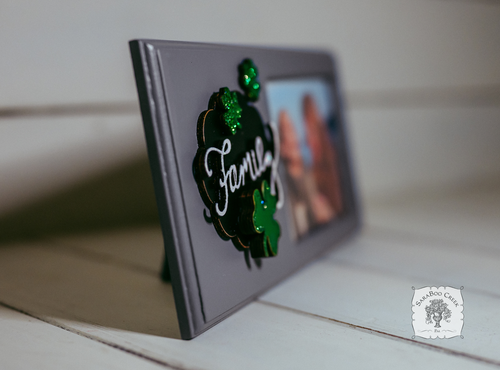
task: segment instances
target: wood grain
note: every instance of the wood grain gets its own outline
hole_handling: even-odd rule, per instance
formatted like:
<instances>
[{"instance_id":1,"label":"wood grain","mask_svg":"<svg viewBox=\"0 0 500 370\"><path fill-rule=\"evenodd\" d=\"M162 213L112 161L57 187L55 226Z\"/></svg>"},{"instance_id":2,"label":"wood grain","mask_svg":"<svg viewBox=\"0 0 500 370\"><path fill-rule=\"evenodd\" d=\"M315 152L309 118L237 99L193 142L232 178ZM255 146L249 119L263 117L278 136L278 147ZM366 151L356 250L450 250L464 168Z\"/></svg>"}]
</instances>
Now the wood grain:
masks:
<instances>
[{"instance_id":1,"label":"wood grain","mask_svg":"<svg viewBox=\"0 0 500 370\"><path fill-rule=\"evenodd\" d=\"M20 335L34 352L24 350L18 339L9 340L12 325L18 325L11 311L0 310L0 326L7 328L0 337L4 362L14 368L25 368L34 361L51 361L52 355L39 359L38 348L56 356L55 367L64 367L66 359L56 348L57 334L43 344L37 343L38 327L31 324L36 317L40 325L69 335L67 354L77 351L99 364L108 362L107 351L126 352L135 365L180 369L232 369L236 366L242 369L276 369L352 367L421 369L423 362L436 366L468 369L500 367L499 344L500 320L497 314L500 299L498 266L500 262L499 250L485 244L476 249L470 242L446 238L446 226L439 236L407 231L395 231L387 225L367 228L361 236L328 253L232 316L191 341L180 341L177 325L171 287L161 282L157 276L162 255L159 228L149 228L84 235L24 244L5 245L0 248L0 303L31 315ZM412 286L419 287L428 285L464 286L464 338L436 340L412 339L411 312ZM468 198L480 205L486 215L490 213L487 200L496 193L479 190L441 198L443 209L453 210ZM393 219L425 214L403 202L399 211L396 205L378 208L394 211ZM103 355L93 355L93 345L106 349ZM377 207L372 204L372 214L376 214ZM465 212L461 217L466 218L472 214ZM474 216L468 221L474 225ZM25 356L19 359L20 350Z\"/></svg>"},{"instance_id":2,"label":"wood grain","mask_svg":"<svg viewBox=\"0 0 500 370\"><path fill-rule=\"evenodd\" d=\"M154 370L166 368L98 342L93 341L60 328L2 306L0 306L0 368L16 370L27 369L51 370L56 369L73 369L77 370L92 369L113 369L117 370L130 369L137 369Z\"/></svg>"}]
</instances>

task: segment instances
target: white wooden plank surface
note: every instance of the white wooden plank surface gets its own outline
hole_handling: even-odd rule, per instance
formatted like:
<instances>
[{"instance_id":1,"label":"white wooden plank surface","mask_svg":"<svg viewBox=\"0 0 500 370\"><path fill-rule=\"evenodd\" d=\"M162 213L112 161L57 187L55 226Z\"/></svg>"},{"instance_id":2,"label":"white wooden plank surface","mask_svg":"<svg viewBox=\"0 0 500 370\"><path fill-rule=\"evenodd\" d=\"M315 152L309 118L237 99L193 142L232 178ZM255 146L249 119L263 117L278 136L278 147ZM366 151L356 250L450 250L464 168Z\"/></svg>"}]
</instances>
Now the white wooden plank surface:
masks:
<instances>
[{"instance_id":1,"label":"white wooden plank surface","mask_svg":"<svg viewBox=\"0 0 500 370\"><path fill-rule=\"evenodd\" d=\"M411 324L411 301L413 294L412 287L449 285L458 288L464 285L464 339L456 338L449 340L426 340L418 338L419 341L489 359L500 364L500 321L497 314L500 303L500 255L498 247L482 246L470 239L466 242L447 238L447 228L440 229L440 239L426 236L427 227L434 223L432 230L438 230L440 224L447 225L447 215L453 220L457 214L453 206L461 207L463 199L474 200L475 204L468 204L477 211L481 210L492 218L489 227L481 228L482 218L476 219L466 212L459 214L472 230L477 226L491 237L495 235L500 216L494 202L486 203L488 199L494 198L499 193L479 191L460 192L439 201L448 212L442 212L442 218L431 219L423 212L418 214L422 222L419 230L413 230L409 237L397 230L399 223L404 223L406 215L414 216L411 204L403 202L398 205L393 204L395 224L386 223L387 229L376 228L332 251L319 262L313 264L264 295L261 300L335 319L407 338L413 335ZM422 204L415 198L416 205Z\"/></svg>"},{"instance_id":2,"label":"white wooden plank surface","mask_svg":"<svg viewBox=\"0 0 500 370\"><path fill-rule=\"evenodd\" d=\"M67 117L38 117L2 119L0 123L0 202L0 215L14 208L22 206L39 198L58 191L77 182L146 155L144 135L140 115L136 114L103 116L104 115Z\"/></svg>"},{"instance_id":3,"label":"white wooden plank surface","mask_svg":"<svg viewBox=\"0 0 500 370\"><path fill-rule=\"evenodd\" d=\"M3 246L0 250L0 301L70 331L77 338L102 342L150 362L181 369L211 369L256 368L283 369L347 367L358 368L422 368L422 361L436 366L462 369L500 367L500 319L497 314L500 303L498 263L500 259L498 250L487 246L469 251L466 243L415 234L407 238L403 234L379 227L332 251L320 260L308 266L260 298L192 341L179 340L171 287L157 279L154 260L161 257L158 229L143 229L59 239L43 243ZM411 314L412 286L420 287L426 285L464 285L464 337L442 340L412 339ZM30 361L12 361L21 366ZM86 354L85 347L78 346Z\"/></svg>"},{"instance_id":4,"label":"white wooden plank surface","mask_svg":"<svg viewBox=\"0 0 500 370\"><path fill-rule=\"evenodd\" d=\"M421 201L436 188L459 188L484 178L500 176L500 144L500 106L468 106L463 107L402 108L389 110L379 109L353 110L348 112L348 117L351 130L354 156L361 192L368 200L382 198L384 202L396 196L401 200L406 201L409 192L420 191L421 196L416 201ZM395 212L404 212L404 208L395 203ZM442 227L439 222L434 228Z\"/></svg>"},{"instance_id":5,"label":"white wooden plank surface","mask_svg":"<svg viewBox=\"0 0 500 370\"><path fill-rule=\"evenodd\" d=\"M82 141L70 148L64 147L68 128L54 127L50 122L52 118L33 116L41 129L11 124L5 119L11 106L19 107L19 114L31 114L34 107L97 103L128 107L123 110L129 114L138 105L127 43L129 39L144 37L192 41L318 47L338 52L342 79L347 92L349 109L375 108L383 111L411 106L417 120L410 124L420 128L419 109L429 107L411 94L436 97L436 106L462 107L462 96L474 97L465 105L497 105L500 82L499 55L500 7L496 1L474 1L382 0L371 2L362 0L342 1L291 1L286 7L279 1L255 0L249 8L246 3L223 0L208 4L198 1L143 3L113 0L81 2L70 6L63 0L49 0L42 3L25 0L3 0L0 15L0 48L9 51L0 55L0 142L0 159L8 158L11 168L0 165L0 212L67 185L79 175L88 176L105 168L104 164L117 163L111 158L126 158L143 135L121 137L124 131L116 130L113 136L101 135L96 129L89 139L76 128ZM370 112L353 113L354 136L363 192L372 195L387 194L408 185L434 185L479 173L483 175L498 170L497 161L491 161L498 153L498 148L477 150L471 167L472 156L461 166L449 158L458 158L468 151L459 146L470 136L461 132L443 154L444 162L434 163L427 160L443 153L434 142L426 148L427 157L406 149L421 141L410 137L415 131L408 125L366 125L372 118ZM36 133L39 142L49 143L59 150L57 156L46 157L30 146L27 132ZM417 135L427 140L438 129L428 125ZM15 149L7 153L1 150L7 140ZM485 129L485 136L493 138L498 131ZM427 167L433 171L422 176L414 175ZM455 115L439 114L441 119L455 120ZM391 118L376 112L379 120L383 122ZM469 114L470 122L477 123L479 116ZM96 127L88 122L81 125L84 130ZM77 116L83 112L69 109L69 113ZM397 123L407 122L408 117L401 116ZM397 95L397 102L385 102ZM397 148L396 156L387 156ZM389 149L381 153L378 148Z\"/></svg>"},{"instance_id":6,"label":"white wooden plank surface","mask_svg":"<svg viewBox=\"0 0 500 370\"><path fill-rule=\"evenodd\" d=\"M332 253L327 257L334 262L345 263L362 268L375 269L393 274L405 279L417 279L434 280L436 284L450 284L456 287L465 286L469 290L480 291L500 298L500 251L472 246L468 247L462 244L457 244L430 239L399 236L393 236L390 232L380 233L372 233L368 232L362 237L348 243Z\"/></svg>"},{"instance_id":7,"label":"white wooden plank surface","mask_svg":"<svg viewBox=\"0 0 500 370\"><path fill-rule=\"evenodd\" d=\"M56 244L5 247L0 250L0 296L3 302L31 313L49 322L161 363L180 368L231 369L237 362L239 368L324 368L339 364L348 366L381 368L385 366L417 368L421 357L439 364L461 368L482 368L487 362L434 351L434 347L422 346L391 336L396 335L407 339L411 336L410 305L412 281L392 274L387 276L350 266L336 265L327 260L316 264L293 277L262 299L269 302L303 311L299 313L261 303L252 304L190 342L178 340L178 336L170 286L159 282L150 272L138 269L131 262L119 264L113 262L122 261L121 250L131 249L134 238L140 248L140 240L154 240L154 231L141 231L134 237L129 233L84 237L81 244L94 246L74 248L78 243L69 239L59 240ZM476 322L472 318L466 340L481 330L488 335L486 324L494 327L495 322L485 320ZM478 345L478 355L490 361L495 360L490 347ZM327 320L329 318L381 331L374 333ZM157 254L157 244L145 243L142 252ZM273 300L269 298L277 290L285 294ZM478 311L488 314L488 307L497 307L490 303ZM449 349L462 351L463 347L454 347L450 341ZM389 308L385 299L388 292L391 299ZM469 342L462 342L462 346L471 348ZM62 247L66 241L71 245L67 248ZM99 261L99 255L108 256ZM322 319L313 315L321 315L327 319Z\"/></svg>"},{"instance_id":8,"label":"white wooden plank surface","mask_svg":"<svg viewBox=\"0 0 500 370\"><path fill-rule=\"evenodd\" d=\"M95 125L84 122L74 131L81 140L72 148L64 147L69 127L55 127L51 122L61 122L61 118L32 117L42 129L13 124L4 118L5 107L18 106L20 114L28 114L34 106L98 103L130 105L123 111L131 115L137 100L127 43L129 39L143 37L195 41L318 47L336 51L340 59L341 75L348 93L348 109L362 110L351 115L363 193L370 195L390 194L394 189L400 190L409 185L434 186L477 174L500 173L495 157L499 148L478 148L472 143L474 155L461 162L452 158L463 158L468 152L460 146L464 142L470 145L467 133L446 136L456 140L441 151L436 141L428 140L437 131L447 132L435 124L421 125L428 117L427 105L411 97L413 92L436 97L436 106L462 107L462 96L480 96L465 105L497 105L500 82L499 61L500 7L495 1L443 1L381 0L374 2L355 0L347 2L318 0L307 2L295 1L284 7L279 1L255 0L250 10L244 2L218 1L215 6L195 1L150 3L146 4L113 0L79 3L70 7L63 0L49 0L42 3L10 0L3 2L0 17L0 47L9 51L0 55L0 118L0 158L9 160L10 169L0 165L2 176L0 191L0 212L67 185L78 176L88 176L116 161L112 158L127 158L143 140L139 119L137 135L121 136L125 131L116 130L111 137L100 134ZM407 107L405 99L387 103L391 96L405 97L413 111L388 125L382 123L393 119L385 111ZM47 157L36 151L29 134L34 138L58 148L58 156ZM439 120L456 121L456 114L440 112L429 114ZM474 126L487 137L497 137L498 130ZM414 150L423 137L428 144L424 155ZM476 125L485 113L464 115ZM93 137L86 137L79 129L93 131ZM6 153L1 149L9 146L4 142L12 143L13 150ZM428 161L443 154L441 162ZM376 112L364 111L365 106L374 107ZM258 27L249 19L258 19ZM420 127L414 139L415 127ZM82 113L75 109L74 116Z\"/></svg>"},{"instance_id":9,"label":"white wooden plank surface","mask_svg":"<svg viewBox=\"0 0 500 370\"><path fill-rule=\"evenodd\" d=\"M500 173L500 147L497 143L500 136L500 107L465 107L461 108L438 108L389 110L375 109L351 111L349 115L351 139L361 192L368 199L382 197L406 191L410 188L425 189L440 185L461 184L475 177L496 176ZM77 181L147 154L139 115L130 114L124 116L52 117L1 120L0 129L0 171L3 175L0 180L0 214L56 191Z\"/></svg>"},{"instance_id":10,"label":"white wooden plank surface","mask_svg":"<svg viewBox=\"0 0 500 370\"><path fill-rule=\"evenodd\" d=\"M79 323L64 322L64 324L105 341L108 341L177 367L191 369L257 369L308 369L359 368L382 369L392 368L421 369L422 361L438 366L460 369L491 368L486 363L416 345L410 345L406 342L368 332L306 314L301 314L259 303L252 303L200 336L190 341L180 341L167 338L156 337L106 328L98 328Z\"/></svg>"},{"instance_id":11,"label":"white wooden plank surface","mask_svg":"<svg viewBox=\"0 0 500 370\"><path fill-rule=\"evenodd\" d=\"M140 270L153 276L158 277L163 266L164 248L162 233L159 227L144 227L142 228L133 228L125 230L108 231L86 235L69 236L55 240L53 245L63 249L68 248L73 249L75 254L90 260L95 259L112 263L116 263L124 265L129 268Z\"/></svg>"},{"instance_id":12,"label":"white wooden plank surface","mask_svg":"<svg viewBox=\"0 0 500 370\"><path fill-rule=\"evenodd\" d=\"M363 267L356 268L329 261L323 261L315 264L289 279L260 298L264 301L352 324L408 339L413 336L411 302L413 295L412 285L418 288L425 286L438 286L450 284L432 276L408 278ZM459 337L441 340L428 340L417 337L416 341L442 348L452 349L462 353L487 359L500 365L500 354L497 350L500 346L500 319L497 314L500 303L500 298L476 292L465 285L464 294L464 320L463 339ZM456 283L451 285L456 287Z\"/></svg>"},{"instance_id":13,"label":"white wooden plank surface","mask_svg":"<svg viewBox=\"0 0 500 370\"><path fill-rule=\"evenodd\" d=\"M424 236L444 241L450 241L472 249L483 247L496 250L500 249L500 196L500 181L491 181L483 183L479 183L472 187L473 183L464 189L453 189L422 193L411 193L403 197L397 197L380 202L367 203L366 222L375 229L384 230L389 230L393 233L399 234L401 238L410 237L423 239Z\"/></svg>"},{"instance_id":14,"label":"white wooden plank surface","mask_svg":"<svg viewBox=\"0 0 500 370\"><path fill-rule=\"evenodd\" d=\"M18 370L29 370L34 369L43 370L66 369L114 369L118 370L131 369L166 369L164 367L116 349L104 344L83 337L2 306L0 306L0 365L1 369Z\"/></svg>"},{"instance_id":15,"label":"white wooden plank surface","mask_svg":"<svg viewBox=\"0 0 500 370\"><path fill-rule=\"evenodd\" d=\"M62 0L51 0L40 3L24 0L2 2L0 48L7 51L0 57L0 69L3 73L0 94L2 105L50 104L67 102L136 101L135 91L127 44L128 40L139 37L193 41L320 47L336 50L340 56L348 90L371 90L439 86L472 86L500 82L498 63L500 48L497 38L500 33L500 8L495 1L445 1L381 0L374 2L355 0L346 2L318 0L289 2L285 7L280 1L256 0L250 5L228 0L206 3L198 1L143 3L115 0L82 2L70 5Z\"/></svg>"},{"instance_id":16,"label":"white wooden plank surface","mask_svg":"<svg viewBox=\"0 0 500 370\"><path fill-rule=\"evenodd\" d=\"M9 305L40 316L62 318L155 335L180 338L172 292L170 284L163 283L158 277L123 265L110 263L104 257L101 262L95 258L86 258L79 253L75 253L70 249L53 248L43 245L25 246L20 245L0 248L0 301Z\"/></svg>"}]
</instances>

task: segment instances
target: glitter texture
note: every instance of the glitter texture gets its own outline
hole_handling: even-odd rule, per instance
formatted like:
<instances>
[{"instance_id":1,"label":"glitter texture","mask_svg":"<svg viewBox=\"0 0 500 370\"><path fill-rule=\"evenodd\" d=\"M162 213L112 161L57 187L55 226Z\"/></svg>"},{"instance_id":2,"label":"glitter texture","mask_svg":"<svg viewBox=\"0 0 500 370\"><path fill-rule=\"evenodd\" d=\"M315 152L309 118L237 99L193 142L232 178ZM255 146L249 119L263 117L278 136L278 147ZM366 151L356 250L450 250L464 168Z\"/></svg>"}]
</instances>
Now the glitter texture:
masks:
<instances>
[{"instance_id":1,"label":"glitter texture","mask_svg":"<svg viewBox=\"0 0 500 370\"><path fill-rule=\"evenodd\" d=\"M258 100L260 92L260 83L258 77L258 70L254 63L251 59L246 59L238 66L239 76L239 82L240 86L244 91L246 95L249 100L254 102Z\"/></svg>"},{"instance_id":2,"label":"glitter texture","mask_svg":"<svg viewBox=\"0 0 500 370\"><path fill-rule=\"evenodd\" d=\"M239 130L241 127L239 120L241 118L242 110L238 102L237 96L236 92L232 92L226 87L220 89L219 93L219 97L223 112L222 117L224 123L228 126L233 136L236 132L238 128Z\"/></svg>"}]
</instances>

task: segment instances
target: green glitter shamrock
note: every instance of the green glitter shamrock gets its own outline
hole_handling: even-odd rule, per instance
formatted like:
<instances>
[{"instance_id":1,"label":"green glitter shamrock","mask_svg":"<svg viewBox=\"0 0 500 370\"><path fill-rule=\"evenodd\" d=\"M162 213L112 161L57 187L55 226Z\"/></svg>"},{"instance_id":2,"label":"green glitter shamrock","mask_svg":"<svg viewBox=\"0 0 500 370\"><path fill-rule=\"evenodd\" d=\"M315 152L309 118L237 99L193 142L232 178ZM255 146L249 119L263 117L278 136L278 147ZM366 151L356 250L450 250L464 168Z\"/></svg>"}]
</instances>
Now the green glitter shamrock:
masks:
<instances>
[{"instance_id":1,"label":"green glitter shamrock","mask_svg":"<svg viewBox=\"0 0 500 370\"><path fill-rule=\"evenodd\" d=\"M277 198L271 194L270 187L266 180L264 180L261 187L262 195L258 189L255 189L253 193L253 200L255 208L253 214L253 225L257 233L264 234L262 243L263 253L265 257L273 256L277 255L278 243L278 239L280 236L280 227L278 222L273 217L276 210Z\"/></svg>"},{"instance_id":2,"label":"green glitter shamrock","mask_svg":"<svg viewBox=\"0 0 500 370\"><path fill-rule=\"evenodd\" d=\"M258 77L258 70L257 68L251 59L246 59L238 66L239 74L239 82L240 86L245 92L249 100L254 102L258 100L260 91L260 83Z\"/></svg>"},{"instance_id":3,"label":"green glitter shamrock","mask_svg":"<svg viewBox=\"0 0 500 370\"><path fill-rule=\"evenodd\" d=\"M228 87L224 87L219 90L219 97L222 108L224 112L222 116L224 123L228 126L230 130L233 135L235 134L237 129L241 128L241 124L238 120L241 118L242 110L238 102L237 95L235 91L231 92Z\"/></svg>"}]
</instances>

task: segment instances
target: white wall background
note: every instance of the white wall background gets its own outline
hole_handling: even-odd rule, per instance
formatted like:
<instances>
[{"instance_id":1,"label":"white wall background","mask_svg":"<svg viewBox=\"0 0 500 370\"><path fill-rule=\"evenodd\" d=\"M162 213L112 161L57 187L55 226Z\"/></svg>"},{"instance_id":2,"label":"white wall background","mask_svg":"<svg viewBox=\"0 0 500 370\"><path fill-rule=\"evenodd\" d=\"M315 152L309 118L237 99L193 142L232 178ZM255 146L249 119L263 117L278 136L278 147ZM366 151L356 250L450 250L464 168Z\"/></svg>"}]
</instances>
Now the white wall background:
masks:
<instances>
[{"instance_id":1,"label":"white wall background","mask_svg":"<svg viewBox=\"0 0 500 370\"><path fill-rule=\"evenodd\" d=\"M0 214L92 175L146 154L127 41L134 38L149 38L192 41L323 48L335 52L339 59L347 103L347 113L359 186L365 199L379 199L412 189L451 186L500 177L500 1L490 0L289 0L217 1L185 0L141 1L107 0L76 2L57 0L34 1L22 0L2 0L0 4Z\"/></svg>"}]
</instances>

